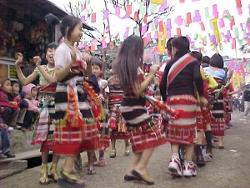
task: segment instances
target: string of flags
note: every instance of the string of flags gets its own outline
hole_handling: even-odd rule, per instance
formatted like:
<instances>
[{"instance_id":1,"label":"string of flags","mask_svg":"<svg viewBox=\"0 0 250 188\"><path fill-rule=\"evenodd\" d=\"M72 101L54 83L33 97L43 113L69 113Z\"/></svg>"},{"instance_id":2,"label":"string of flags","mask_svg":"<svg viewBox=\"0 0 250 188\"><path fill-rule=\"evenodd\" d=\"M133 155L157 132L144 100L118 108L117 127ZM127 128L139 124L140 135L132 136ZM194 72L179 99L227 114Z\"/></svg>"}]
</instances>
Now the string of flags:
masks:
<instances>
[{"instance_id":1,"label":"string of flags","mask_svg":"<svg viewBox=\"0 0 250 188\"><path fill-rule=\"evenodd\" d=\"M238 15L231 14L227 7L222 10L218 3L214 3L209 6L199 9L193 11L189 11L185 13L181 12L180 15L173 17L171 13L165 18L155 14L152 20L148 12L146 13L143 1L133 1L129 4L126 5L125 9L118 6L113 6L113 10L111 9L102 11L103 21L106 21L111 14L123 19L128 18L132 19L136 22L141 21L141 25L140 32L145 44L147 44L153 40L157 40L157 49L160 54L164 53L162 50L165 45L165 41L171 36L187 34L189 27L197 27L197 33L188 34L188 36L193 44L199 39L202 43L202 45L206 45L213 46L220 49L223 49L222 45L231 45L231 49L235 49L245 43L250 44L250 17L242 23L235 23L238 21L236 16L240 16L244 14L250 15L250 1L247 8L248 9L243 9L243 5L242 0L234 0L235 10L237 11ZM150 0L150 6L153 6L156 12L160 12L165 11L168 6L171 6L170 1L166 0ZM118 36L123 36L123 39L127 38L131 33L137 29L128 27ZM90 22L94 25L97 21L97 15L100 12L92 12L90 15ZM206 0L178 0L180 4L189 3L195 3L204 1ZM102 47L107 47L107 41L105 36L103 36L102 43ZM81 7L82 10L87 9L85 0ZM87 20L85 15L81 17L82 22L86 22ZM178 2L173 5L178 7ZM106 28L107 31L113 28Z\"/></svg>"}]
</instances>

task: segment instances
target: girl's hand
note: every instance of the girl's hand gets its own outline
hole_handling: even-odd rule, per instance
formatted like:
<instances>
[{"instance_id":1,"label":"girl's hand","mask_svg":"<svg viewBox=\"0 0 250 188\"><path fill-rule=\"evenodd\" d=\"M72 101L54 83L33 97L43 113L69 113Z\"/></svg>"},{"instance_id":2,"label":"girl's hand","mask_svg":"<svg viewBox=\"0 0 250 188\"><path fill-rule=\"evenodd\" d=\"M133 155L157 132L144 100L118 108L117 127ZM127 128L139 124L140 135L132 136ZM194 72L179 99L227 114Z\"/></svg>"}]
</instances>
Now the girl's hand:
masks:
<instances>
[{"instance_id":1,"label":"girl's hand","mask_svg":"<svg viewBox=\"0 0 250 188\"><path fill-rule=\"evenodd\" d=\"M33 59L34 64L37 66L39 66L41 63L41 58L38 56L34 56Z\"/></svg>"},{"instance_id":2,"label":"girl's hand","mask_svg":"<svg viewBox=\"0 0 250 188\"><path fill-rule=\"evenodd\" d=\"M150 72L151 74L155 74L157 71L159 67L159 65L153 64L150 68Z\"/></svg>"},{"instance_id":3,"label":"girl's hand","mask_svg":"<svg viewBox=\"0 0 250 188\"><path fill-rule=\"evenodd\" d=\"M20 66L20 65L23 61L23 54L21 53L17 53L17 56L16 54L17 59L15 63L16 66Z\"/></svg>"}]
</instances>

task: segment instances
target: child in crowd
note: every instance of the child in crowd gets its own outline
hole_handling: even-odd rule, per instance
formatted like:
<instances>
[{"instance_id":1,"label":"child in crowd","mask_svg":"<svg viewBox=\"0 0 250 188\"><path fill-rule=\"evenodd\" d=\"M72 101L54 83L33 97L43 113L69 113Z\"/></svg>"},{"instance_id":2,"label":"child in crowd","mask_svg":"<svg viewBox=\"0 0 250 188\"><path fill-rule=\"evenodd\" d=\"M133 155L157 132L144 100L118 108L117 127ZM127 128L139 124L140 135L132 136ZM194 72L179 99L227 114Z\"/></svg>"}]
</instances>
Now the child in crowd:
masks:
<instances>
[{"instance_id":1,"label":"child in crowd","mask_svg":"<svg viewBox=\"0 0 250 188\"><path fill-rule=\"evenodd\" d=\"M17 107L16 103L9 100L9 99L11 92L11 83L9 79L5 79L1 82L0 89L0 159L3 158L7 157L10 158L14 158L15 156L10 151L10 142L8 134L8 126L7 124L12 117L16 115L16 111Z\"/></svg>"},{"instance_id":2,"label":"child in crowd","mask_svg":"<svg viewBox=\"0 0 250 188\"><path fill-rule=\"evenodd\" d=\"M99 160L99 161L95 163L95 166L99 166L102 167L106 165L106 162L104 158L104 152L107 147L109 147L109 141L110 139L108 133L108 128L107 124L104 123L106 118L104 117L106 116L103 108L105 101L105 91L107 88L108 83L107 80L102 79L102 61L99 59L95 57L93 57L91 58L92 68L92 73L96 76L100 90L99 96L103 105L102 106L100 115L98 119L100 122L100 132L101 136L100 141Z\"/></svg>"},{"instance_id":3,"label":"child in crowd","mask_svg":"<svg viewBox=\"0 0 250 188\"><path fill-rule=\"evenodd\" d=\"M38 105L39 103L37 99L38 90L36 86L33 84L29 84L23 87L23 91L25 94L25 101L27 102L28 106L24 119L23 126L24 129L32 129L32 126L36 120L38 116Z\"/></svg>"},{"instance_id":4,"label":"child in crowd","mask_svg":"<svg viewBox=\"0 0 250 188\"><path fill-rule=\"evenodd\" d=\"M1 84L0 91L0 101L2 108L3 106L2 112L2 116L4 123L8 125L11 125L16 124L11 120L16 119L17 119L18 113L18 106L17 102L9 100L11 99L12 90L11 83L12 82L8 79L4 79Z\"/></svg>"}]
</instances>

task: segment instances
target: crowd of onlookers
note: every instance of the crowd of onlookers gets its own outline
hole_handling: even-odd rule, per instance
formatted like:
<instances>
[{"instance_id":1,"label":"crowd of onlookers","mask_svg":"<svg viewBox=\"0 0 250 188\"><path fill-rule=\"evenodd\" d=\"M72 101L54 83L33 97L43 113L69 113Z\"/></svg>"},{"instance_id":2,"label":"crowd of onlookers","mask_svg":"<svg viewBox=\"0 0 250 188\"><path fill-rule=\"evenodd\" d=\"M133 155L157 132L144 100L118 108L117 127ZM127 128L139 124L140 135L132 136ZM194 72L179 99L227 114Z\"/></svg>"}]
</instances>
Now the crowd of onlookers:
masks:
<instances>
[{"instance_id":1,"label":"crowd of onlookers","mask_svg":"<svg viewBox=\"0 0 250 188\"><path fill-rule=\"evenodd\" d=\"M17 80L3 79L0 84L0 159L8 157L9 158L15 157L15 155L11 153L10 148L9 132L15 129L19 129L23 131L33 130L35 122L36 122L39 114L38 107L38 101L37 97L38 93L38 88L33 84L29 84L21 88L20 84Z\"/></svg>"}]
</instances>

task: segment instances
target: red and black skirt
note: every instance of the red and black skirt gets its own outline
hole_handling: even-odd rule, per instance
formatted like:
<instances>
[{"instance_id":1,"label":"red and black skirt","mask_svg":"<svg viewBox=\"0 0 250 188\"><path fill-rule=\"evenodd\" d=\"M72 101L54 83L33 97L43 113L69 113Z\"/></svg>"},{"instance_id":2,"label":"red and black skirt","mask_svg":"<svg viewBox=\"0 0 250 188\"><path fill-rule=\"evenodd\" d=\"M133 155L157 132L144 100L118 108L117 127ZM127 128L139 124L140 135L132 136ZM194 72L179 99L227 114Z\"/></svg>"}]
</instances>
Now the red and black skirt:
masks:
<instances>
[{"instance_id":1,"label":"red and black skirt","mask_svg":"<svg viewBox=\"0 0 250 188\"><path fill-rule=\"evenodd\" d=\"M216 100L214 101L212 111L211 109L212 115L211 124L212 134L215 136L224 136L225 122L225 115L224 104L223 97L221 96Z\"/></svg>"},{"instance_id":2,"label":"red and black skirt","mask_svg":"<svg viewBox=\"0 0 250 188\"><path fill-rule=\"evenodd\" d=\"M99 134L98 125L94 117L92 112L91 107L86 94L81 86L82 85L70 86L63 83L58 83L57 85L55 99L55 124L54 139L55 143L54 148L54 152L58 154L64 154L75 155L83 151L93 151L99 149ZM71 109L76 110L72 113Z\"/></svg>"},{"instance_id":3,"label":"red and black skirt","mask_svg":"<svg viewBox=\"0 0 250 188\"><path fill-rule=\"evenodd\" d=\"M166 138L165 133L160 130L158 125L155 124L152 120L148 120L147 122L134 126L128 126L128 130L130 137L130 141L133 153L134 152L141 152L146 149L154 148L158 146L162 145L166 143Z\"/></svg>"},{"instance_id":4,"label":"red and black skirt","mask_svg":"<svg viewBox=\"0 0 250 188\"><path fill-rule=\"evenodd\" d=\"M180 114L179 118L175 120L169 120L169 121L165 129L166 130L167 140L168 141L172 144L192 144L194 141L195 135L196 119L197 113L196 115L197 107L197 102L193 95L180 95L178 96L173 96L168 98L167 103L170 107L171 108L176 110L180 110L182 111Z\"/></svg>"}]
</instances>

